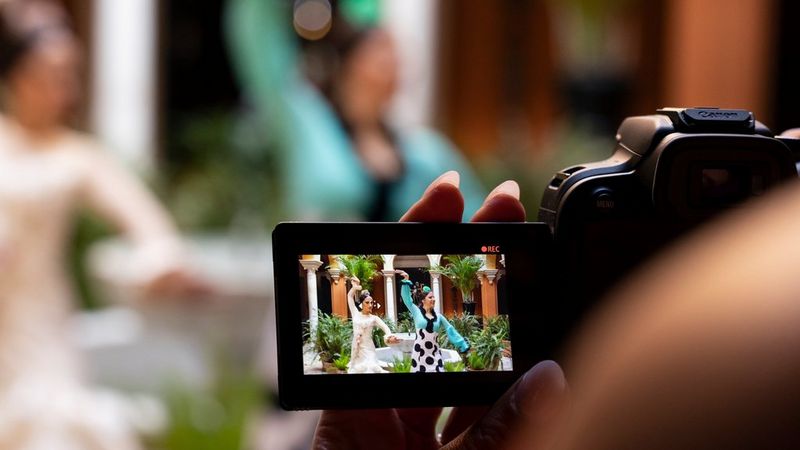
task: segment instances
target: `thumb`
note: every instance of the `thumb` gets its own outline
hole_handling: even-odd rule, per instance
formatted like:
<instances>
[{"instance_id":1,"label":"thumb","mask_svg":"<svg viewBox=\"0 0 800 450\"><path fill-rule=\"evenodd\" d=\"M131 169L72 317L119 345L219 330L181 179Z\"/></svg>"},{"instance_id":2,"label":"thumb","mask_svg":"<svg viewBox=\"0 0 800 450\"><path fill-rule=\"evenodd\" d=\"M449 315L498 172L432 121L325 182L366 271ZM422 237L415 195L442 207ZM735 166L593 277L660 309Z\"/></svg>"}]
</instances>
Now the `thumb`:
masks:
<instances>
[{"instance_id":1,"label":"thumb","mask_svg":"<svg viewBox=\"0 0 800 450\"><path fill-rule=\"evenodd\" d=\"M451 450L483 449L488 448L502 449L516 447L523 443L526 449L536 449L545 448L546 433L565 410L567 405L568 389L564 375L558 364L552 361L543 361L532 368L506 392L484 416L443 448Z\"/></svg>"}]
</instances>

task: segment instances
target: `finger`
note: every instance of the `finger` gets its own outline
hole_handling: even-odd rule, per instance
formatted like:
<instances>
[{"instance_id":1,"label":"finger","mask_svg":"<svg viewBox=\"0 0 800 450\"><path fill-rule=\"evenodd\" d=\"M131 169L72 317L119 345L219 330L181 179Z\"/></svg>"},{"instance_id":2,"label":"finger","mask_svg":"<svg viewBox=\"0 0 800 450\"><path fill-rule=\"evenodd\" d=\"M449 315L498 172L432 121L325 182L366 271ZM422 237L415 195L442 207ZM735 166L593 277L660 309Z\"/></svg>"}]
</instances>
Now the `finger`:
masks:
<instances>
[{"instance_id":1,"label":"finger","mask_svg":"<svg viewBox=\"0 0 800 450\"><path fill-rule=\"evenodd\" d=\"M397 410L398 417L404 424L406 431L406 439L407 448L414 449L439 448L439 443L436 438L435 427L442 410L442 408L407 408Z\"/></svg>"},{"instance_id":2,"label":"finger","mask_svg":"<svg viewBox=\"0 0 800 450\"><path fill-rule=\"evenodd\" d=\"M567 386L563 373L558 365L551 361L543 361L532 368L477 422L445 446L446 449L474 449L515 447L522 444L529 449L546 448L546 434L565 409L567 398Z\"/></svg>"},{"instance_id":3,"label":"finger","mask_svg":"<svg viewBox=\"0 0 800 450\"><path fill-rule=\"evenodd\" d=\"M447 443L451 441L484 416L491 408L487 406L476 406L474 407L458 407L453 409L443 429L441 439L442 443Z\"/></svg>"},{"instance_id":4,"label":"finger","mask_svg":"<svg viewBox=\"0 0 800 450\"><path fill-rule=\"evenodd\" d=\"M525 221L526 217L526 213L523 204L519 201L520 191L518 184L514 181L508 180L495 188L487 197L483 204L473 216L471 222L518 222Z\"/></svg>"},{"instance_id":5,"label":"finger","mask_svg":"<svg viewBox=\"0 0 800 450\"><path fill-rule=\"evenodd\" d=\"M410 208L400 220L402 222L460 222L463 212L464 203L463 198L458 188L460 178L458 172L450 171L437 178L426 190L422 197Z\"/></svg>"},{"instance_id":6,"label":"finger","mask_svg":"<svg viewBox=\"0 0 800 450\"><path fill-rule=\"evenodd\" d=\"M375 448L375 442L382 442L382 448L393 449L405 449L405 436L395 409L383 409L381 410L329 410L323 411L317 426L312 447L317 450L360 449L368 449Z\"/></svg>"},{"instance_id":7,"label":"finger","mask_svg":"<svg viewBox=\"0 0 800 450\"><path fill-rule=\"evenodd\" d=\"M794 128L784 131L780 136L796 138L800 138L800 128Z\"/></svg>"}]
</instances>

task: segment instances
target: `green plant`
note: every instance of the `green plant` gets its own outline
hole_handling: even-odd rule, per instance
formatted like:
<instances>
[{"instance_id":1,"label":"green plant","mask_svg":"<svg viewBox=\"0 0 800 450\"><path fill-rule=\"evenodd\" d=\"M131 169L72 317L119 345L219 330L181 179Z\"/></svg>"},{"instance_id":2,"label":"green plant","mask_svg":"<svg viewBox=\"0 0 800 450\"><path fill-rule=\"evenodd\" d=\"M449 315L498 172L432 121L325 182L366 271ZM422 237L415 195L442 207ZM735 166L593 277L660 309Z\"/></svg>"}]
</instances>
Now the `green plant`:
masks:
<instances>
[{"instance_id":1,"label":"green plant","mask_svg":"<svg viewBox=\"0 0 800 450\"><path fill-rule=\"evenodd\" d=\"M412 314L408 311L402 311L398 316L398 320L395 332L402 333L412 333L416 331L414 323Z\"/></svg>"},{"instance_id":2,"label":"green plant","mask_svg":"<svg viewBox=\"0 0 800 450\"><path fill-rule=\"evenodd\" d=\"M389 364L389 368L390 372L397 373L410 373L412 368L411 356L405 355L401 358L394 357L393 362Z\"/></svg>"},{"instance_id":3,"label":"green plant","mask_svg":"<svg viewBox=\"0 0 800 450\"><path fill-rule=\"evenodd\" d=\"M485 362L481 356L477 353L473 351L467 355L467 366L472 370L485 370L486 366Z\"/></svg>"},{"instance_id":4,"label":"green plant","mask_svg":"<svg viewBox=\"0 0 800 450\"><path fill-rule=\"evenodd\" d=\"M157 190L182 229L227 230L231 227L247 231L259 231L262 226L278 221L284 214L286 207L284 198L280 157L255 119L227 108L215 108L186 112L174 111L170 116L170 125L165 130L164 150L157 182Z\"/></svg>"},{"instance_id":5,"label":"green plant","mask_svg":"<svg viewBox=\"0 0 800 450\"><path fill-rule=\"evenodd\" d=\"M562 24L569 32L558 38L565 54L560 57L566 59L563 63L572 70L582 67L591 70L608 70L613 65L619 65L618 58L609 58L616 51L613 43L616 26L621 12L627 9L632 0L559 0L550 2L561 17Z\"/></svg>"},{"instance_id":6,"label":"green plant","mask_svg":"<svg viewBox=\"0 0 800 450\"><path fill-rule=\"evenodd\" d=\"M345 267L344 273L348 276L356 276L360 281L363 290L372 290L372 280L378 273L378 264L382 262L381 258L376 255L340 255L338 258Z\"/></svg>"},{"instance_id":7,"label":"green plant","mask_svg":"<svg viewBox=\"0 0 800 450\"><path fill-rule=\"evenodd\" d=\"M445 372L463 372L465 369L465 365L463 361L460 361L456 362L444 362L444 366Z\"/></svg>"},{"instance_id":8,"label":"green plant","mask_svg":"<svg viewBox=\"0 0 800 450\"><path fill-rule=\"evenodd\" d=\"M466 313L456 315L449 319L450 323L463 338L468 338L476 331L481 329L477 316ZM450 349L456 349L454 345L449 340L447 334L442 332L438 336L438 342L440 347Z\"/></svg>"},{"instance_id":9,"label":"green plant","mask_svg":"<svg viewBox=\"0 0 800 450\"><path fill-rule=\"evenodd\" d=\"M92 310L101 307L104 299L91 283L91 278L86 261L90 247L101 240L111 235L111 230L101 218L88 213L79 213L69 241L68 260L68 267L72 275L80 303L82 308Z\"/></svg>"},{"instance_id":10,"label":"green plant","mask_svg":"<svg viewBox=\"0 0 800 450\"><path fill-rule=\"evenodd\" d=\"M229 367L232 363L225 361L217 369L217 375L209 388L192 388L180 380L174 379L166 385L163 396L169 419L167 428L161 435L147 438L146 448L161 449L181 449L204 450L229 449L233 450L246 448L248 437L248 427L263 406L265 394L259 374L252 371Z\"/></svg>"},{"instance_id":11,"label":"green plant","mask_svg":"<svg viewBox=\"0 0 800 450\"><path fill-rule=\"evenodd\" d=\"M351 350L352 330L352 323L346 319L320 312L319 314L317 328L313 331L312 342L315 350L323 363L333 363L335 359L344 355L349 355Z\"/></svg>"},{"instance_id":12,"label":"green plant","mask_svg":"<svg viewBox=\"0 0 800 450\"><path fill-rule=\"evenodd\" d=\"M340 355L338 358L334 359L333 364L336 368L342 371L346 371L348 369L348 365L350 361L350 359L349 355Z\"/></svg>"},{"instance_id":13,"label":"green plant","mask_svg":"<svg viewBox=\"0 0 800 450\"><path fill-rule=\"evenodd\" d=\"M501 337L492 333L488 327L480 331L473 333L470 338L471 351L470 356L475 355L482 360L484 368L488 370L496 370L499 366L505 346Z\"/></svg>"},{"instance_id":14,"label":"green plant","mask_svg":"<svg viewBox=\"0 0 800 450\"><path fill-rule=\"evenodd\" d=\"M448 255L444 257L448 262L445 266L438 265L430 268L440 272L451 280L454 286L461 292L463 303L469 304L474 302L472 294L478 283L477 273L483 264L481 259L472 255Z\"/></svg>"},{"instance_id":15,"label":"green plant","mask_svg":"<svg viewBox=\"0 0 800 450\"><path fill-rule=\"evenodd\" d=\"M507 315L499 315L491 317L485 318L484 322L485 324L485 328L489 330L489 332L497 336L501 339L509 339L510 334L509 329L509 320Z\"/></svg>"},{"instance_id":16,"label":"green plant","mask_svg":"<svg viewBox=\"0 0 800 450\"><path fill-rule=\"evenodd\" d=\"M453 316L450 320L451 325L463 336L466 337L470 336L476 331L481 329L480 323L477 316L468 313L464 313L459 315Z\"/></svg>"}]
</instances>

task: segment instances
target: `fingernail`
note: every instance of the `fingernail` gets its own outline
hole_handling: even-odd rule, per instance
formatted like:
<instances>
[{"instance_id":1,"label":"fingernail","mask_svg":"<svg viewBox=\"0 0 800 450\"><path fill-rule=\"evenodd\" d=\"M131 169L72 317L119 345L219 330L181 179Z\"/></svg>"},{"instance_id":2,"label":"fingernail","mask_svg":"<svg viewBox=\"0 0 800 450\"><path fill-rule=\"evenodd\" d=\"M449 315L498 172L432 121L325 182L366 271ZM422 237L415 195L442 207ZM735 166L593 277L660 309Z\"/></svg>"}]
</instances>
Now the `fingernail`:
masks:
<instances>
[{"instance_id":1,"label":"fingernail","mask_svg":"<svg viewBox=\"0 0 800 450\"><path fill-rule=\"evenodd\" d=\"M458 188L460 181L460 176L458 172L453 170L445 173L440 176L430 184L426 192L435 187L443 183L448 183Z\"/></svg>"},{"instance_id":2,"label":"fingernail","mask_svg":"<svg viewBox=\"0 0 800 450\"><path fill-rule=\"evenodd\" d=\"M519 186L516 181L511 180L507 180L496 187L487 197L487 199L490 199L497 195L503 194L511 196L518 200L519 200L520 196L520 190Z\"/></svg>"}]
</instances>

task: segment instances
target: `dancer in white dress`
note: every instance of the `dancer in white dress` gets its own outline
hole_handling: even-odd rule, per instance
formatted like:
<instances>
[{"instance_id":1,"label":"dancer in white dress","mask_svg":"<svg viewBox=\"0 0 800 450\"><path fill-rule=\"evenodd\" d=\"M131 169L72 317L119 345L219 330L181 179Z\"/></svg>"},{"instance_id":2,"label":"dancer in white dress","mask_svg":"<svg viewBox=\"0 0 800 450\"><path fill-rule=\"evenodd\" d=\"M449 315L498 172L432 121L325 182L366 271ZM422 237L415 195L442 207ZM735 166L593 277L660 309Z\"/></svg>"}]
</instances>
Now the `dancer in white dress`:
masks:
<instances>
[{"instance_id":1,"label":"dancer in white dress","mask_svg":"<svg viewBox=\"0 0 800 450\"><path fill-rule=\"evenodd\" d=\"M384 331L385 335L384 339L386 343L392 344L399 341L397 337L393 335L387 325L376 315L372 314L374 301L368 290L364 290L359 294L357 307L356 300L356 292L362 289L358 277L351 277L352 286L347 296L349 309L352 317L353 333L350 362L348 366L348 373L379 373L386 372L380 365L376 355L376 351L372 337L374 327L377 326Z\"/></svg>"},{"instance_id":2,"label":"dancer in white dress","mask_svg":"<svg viewBox=\"0 0 800 450\"><path fill-rule=\"evenodd\" d=\"M3 113L0 117L0 449L65 449L126 450L140 448L120 397L89 388L83 379L79 354L68 330L73 298L64 260L72 222L79 205L88 208L122 230L134 244L136 264L144 269L140 280L142 289L175 291L192 276L184 271L179 236L163 209L141 183L110 160L93 140L63 126L78 96L80 50L60 8L53 3L37 0L0 2L0 83L3 89Z\"/></svg>"}]
</instances>

